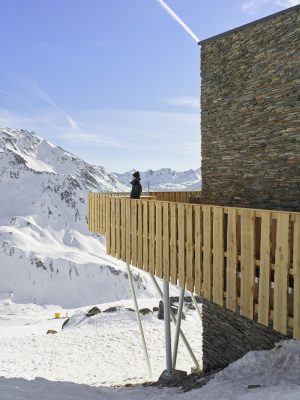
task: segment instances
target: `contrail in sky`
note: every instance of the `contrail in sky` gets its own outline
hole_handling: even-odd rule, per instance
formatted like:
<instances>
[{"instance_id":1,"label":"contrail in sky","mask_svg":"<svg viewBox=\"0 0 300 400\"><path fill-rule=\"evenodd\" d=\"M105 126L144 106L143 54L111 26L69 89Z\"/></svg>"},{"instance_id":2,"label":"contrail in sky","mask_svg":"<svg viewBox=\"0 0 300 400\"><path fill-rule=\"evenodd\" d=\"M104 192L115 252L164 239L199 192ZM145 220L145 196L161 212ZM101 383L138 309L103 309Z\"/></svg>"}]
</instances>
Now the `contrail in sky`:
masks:
<instances>
[{"instance_id":1,"label":"contrail in sky","mask_svg":"<svg viewBox=\"0 0 300 400\"><path fill-rule=\"evenodd\" d=\"M55 103L45 91L41 89L39 85L36 82L32 81L32 86L36 95L41 99L47 103L63 115L67 121L70 127L74 130L80 130L79 126L77 124L74 120L68 113Z\"/></svg>"},{"instance_id":2,"label":"contrail in sky","mask_svg":"<svg viewBox=\"0 0 300 400\"><path fill-rule=\"evenodd\" d=\"M22 100L21 98L11 93L4 90L1 90L0 88L0 94L3 94L7 96L18 100Z\"/></svg>"},{"instance_id":3,"label":"contrail in sky","mask_svg":"<svg viewBox=\"0 0 300 400\"><path fill-rule=\"evenodd\" d=\"M184 29L197 43L200 41L199 39L187 25L183 22L169 6L162 0L157 0L161 6L163 8L168 12L171 17L181 25Z\"/></svg>"},{"instance_id":4,"label":"contrail in sky","mask_svg":"<svg viewBox=\"0 0 300 400\"><path fill-rule=\"evenodd\" d=\"M63 109L54 102L46 92L44 92L36 82L30 80L26 80L26 81L31 83L34 93L38 98L42 100L55 109L64 116L67 122L72 129L75 130L79 131L80 129L78 125L70 115ZM7 91L0 89L0 94L16 99L20 101L25 101L25 99L21 97Z\"/></svg>"}]
</instances>

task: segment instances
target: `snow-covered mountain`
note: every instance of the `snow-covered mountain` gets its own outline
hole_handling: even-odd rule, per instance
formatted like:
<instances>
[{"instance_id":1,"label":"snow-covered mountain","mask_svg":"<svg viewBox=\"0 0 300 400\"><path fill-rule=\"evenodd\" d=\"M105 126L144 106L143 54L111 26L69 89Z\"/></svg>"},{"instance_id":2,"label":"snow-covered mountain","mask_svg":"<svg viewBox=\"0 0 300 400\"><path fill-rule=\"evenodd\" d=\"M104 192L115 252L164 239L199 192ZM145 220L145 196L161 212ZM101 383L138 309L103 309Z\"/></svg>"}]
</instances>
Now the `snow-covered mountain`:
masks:
<instances>
[{"instance_id":1,"label":"snow-covered mountain","mask_svg":"<svg viewBox=\"0 0 300 400\"><path fill-rule=\"evenodd\" d=\"M0 128L0 182L1 196L0 219L0 293L13 293L16 302L34 301L44 304L57 304L67 307L75 307L96 302L111 301L130 296L127 275L122 263L106 255L103 240L89 232L87 226L87 198L89 190L100 191L123 191L127 189L102 167L90 165L69 152L42 139L30 131ZM143 293L143 279L139 273L135 277Z\"/></svg>"},{"instance_id":2,"label":"snow-covered mountain","mask_svg":"<svg viewBox=\"0 0 300 400\"><path fill-rule=\"evenodd\" d=\"M163 168L155 171L151 169L143 172L140 172L141 176L141 181L144 191L147 191L149 185L149 191L184 191L201 190L201 172L200 168L195 170L191 169L183 172L178 172L169 168ZM122 174L120 173L113 172L113 175L122 183L129 188L131 188L130 182L132 179L132 174L136 170L132 170Z\"/></svg>"}]
</instances>

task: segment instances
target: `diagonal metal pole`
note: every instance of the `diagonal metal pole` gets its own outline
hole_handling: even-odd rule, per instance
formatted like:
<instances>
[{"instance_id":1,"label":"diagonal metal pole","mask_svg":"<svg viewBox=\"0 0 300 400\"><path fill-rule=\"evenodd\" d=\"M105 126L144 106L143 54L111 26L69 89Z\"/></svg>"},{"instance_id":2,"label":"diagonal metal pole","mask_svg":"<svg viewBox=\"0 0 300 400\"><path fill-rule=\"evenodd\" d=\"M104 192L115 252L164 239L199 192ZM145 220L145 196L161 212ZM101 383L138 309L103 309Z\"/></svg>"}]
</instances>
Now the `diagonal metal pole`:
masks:
<instances>
[{"instance_id":1,"label":"diagonal metal pole","mask_svg":"<svg viewBox=\"0 0 300 400\"><path fill-rule=\"evenodd\" d=\"M166 357L166 369L169 374L173 373L172 372L172 363L171 342L171 337L170 316L170 310L169 289L169 282L165 279L163 279L163 294L164 312L165 334Z\"/></svg>"},{"instance_id":2,"label":"diagonal metal pole","mask_svg":"<svg viewBox=\"0 0 300 400\"><path fill-rule=\"evenodd\" d=\"M184 334L180 328L180 336L190 355L193 361L195 366L195 370L199 370L200 368L199 364L187 340ZM163 294L156 280L153 275L154 274L149 273L151 279L159 294L161 298L162 300L163 298ZM170 311L170 315L173 323L176 325L176 319L171 309Z\"/></svg>"},{"instance_id":3,"label":"diagonal metal pole","mask_svg":"<svg viewBox=\"0 0 300 400\"><path fill-rule=\"evenodd\" d=\"M185 289L181 288L180 293L179 303L177 315L177 321L175 331L174 343L173 347L173 351L172 366L174 370L176 367L177 355L178 351L178 347L180 330L181 322L182 318L182 314L184 295L184 290Z\"/></svg>"},{"instance_id":4,"label":"diagonal metal pole","mask_svg":"<svg viewBox=\"0 0 300 400\"><path fill-rule=\"evenodd\" d=\"M135 290L133 282L132 274L129 263L126 263L130 286L133 298L134 305L140 333L142 341L145 357L147 364L148 372L151 379L152 379L152 372L148 353L145 339L143 330L139 311L136 296Z\"/></svg>"}]
</instances>

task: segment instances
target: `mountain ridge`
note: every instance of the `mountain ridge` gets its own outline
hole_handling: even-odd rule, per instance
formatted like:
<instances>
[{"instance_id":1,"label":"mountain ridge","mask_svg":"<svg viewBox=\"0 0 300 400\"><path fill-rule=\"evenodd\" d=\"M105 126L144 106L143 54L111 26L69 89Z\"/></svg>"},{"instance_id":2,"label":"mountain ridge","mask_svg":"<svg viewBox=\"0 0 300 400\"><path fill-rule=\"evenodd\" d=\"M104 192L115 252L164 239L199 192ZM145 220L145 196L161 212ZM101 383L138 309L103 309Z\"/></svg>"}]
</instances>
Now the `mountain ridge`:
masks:
<instances>
[{"instance_id":1,"label":"mountain ridge","mask_svg":"<svg viewBox=\"0 0 300 400\"><path fill-rule=\"evenodd\" d=\"M89 191L124 191L125 187L103 168L91 165L67 151L44 140L31 131L0 128L0 186L3 194L0 210L0 293L12 293L16 302L36 302L42 304L57 304L67 307L75 307L105 301L113 301L119 298L128 298L130 294L126 269L122 262L106 255L104 239L88 231L87 222L87 199ZM137 270L134 274L141 295L148 295L145 289L145 278Z\"/></svg>"},{"instance_id":2,"label":"mountain ridge","mask_svg":"<svg viewBox=\"0 0 300 400\"><path fill-rule=\"evenodd\" d=\"M201 190L201 169L199 168L195 170L191 169L184 171L180 172L169 168L162 168L158 170L154 170L150 169L146 171L140 171L141 178L141 182L143 187L143 191L146 192L149 186L149 191L178 191ZM111 172L116 178L119 181L129 189L130 189L130 182L132 178L132 174L137 170L133 169L124 173Z\"/></svg>"}]
</instances>

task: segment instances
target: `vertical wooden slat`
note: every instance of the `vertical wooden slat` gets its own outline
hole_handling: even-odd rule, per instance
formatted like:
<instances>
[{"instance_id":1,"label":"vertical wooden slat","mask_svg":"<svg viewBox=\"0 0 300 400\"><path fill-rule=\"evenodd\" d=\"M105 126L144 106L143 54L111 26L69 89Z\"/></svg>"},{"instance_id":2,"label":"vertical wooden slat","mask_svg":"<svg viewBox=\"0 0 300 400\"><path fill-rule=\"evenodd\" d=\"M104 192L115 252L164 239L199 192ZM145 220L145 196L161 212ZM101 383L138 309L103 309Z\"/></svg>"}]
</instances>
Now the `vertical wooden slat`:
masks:
<instances>
[{"instance_id":1,"label":"vertical wooden slat","mask_svg":"<svg viewBox=\"0 0 300 400\"><path fill-rule=\"evenodd\" d=\"M274 309L273 328L281 333L286 334L287 330L287 299L288 281L289 259L289 214L277 214L276 250L275 253L275 263L274 286Z\"/></svg>"},{"instance_id":2,"label":"vertical wooden slat","mask_svg":"<svg viewBox=\"0 0 300 400\"><path fill-rule=\"evenodd\" d=\"M103 203L102 198L100 194L98 194L98 224L99 233L102 234L102 213Z\"/></svg>"},{"instance_id":3,"label":"vertical wooden slat","mask_svg":"<svg viewBox=\"0 0 300 400\"><path fill-rule=\"evenodd\" d=\"M155 274L155 203L156 202L152 201L149 204L149 272L153 274Z\"/></svg>"},{"instance_id":4,"label":"vertical wooden slat","mask_svg":"<svg viewBox=\"0 0 300 400\"><path fill-rule=\"evenodd\" d=\"M227 246L227 260L226 283L226 307L233 311L236 311L237 299L237 243L237 210L231 207L228 211Z\"/></svg>"},{"instance_id":5,"label":"vertical wooden slat","mask_svg":"<svg viewBox=\"0 0 300 400\"><path fill-rule=\"evenodd\" d=\"M103 228L103 219L104 219L103 215L105 212L104 208L105 206L105 202L103 198L103 196L99 196L100 204L100 217L99 226L101 235L105 234L104 233Z\"/></svg>"},{"instance_id":6,"label":"vertical wooden slat","mask_svg":"<svg viewBox=\"0 0 300 400\"><path fill-rule=\"evenodd\" d=\"M254 294L255 284L254 280L255 276L255 234L254 236L255 228L255 214L253 210L241 210L241 288L240 311L241 315L245 316L253 320L254 312Z\"/></svg>"},{"instance_id":7,"label":"vertical wooden slat","mask_svg":"<svg viewBox=\"0 0 300 400\"><path fill-rule=\"evenodd\" d=\"M138 213L137 232L137 251L138 249L137 258L137 266L142 269L143 267L143 209L143 205L142 201L138 201Z\"/></svg>"},{"instance_id":8,"label":"vertical wooden slat","mask_svg":"<svg viewBox=\"0 0 300 400\"><path fill-rule=\"evenodd\" d=\"M193 237L194 233L193 220L193 206L189 204L185 205L186 211L186 289L192 292L193 294L194 290L194 254Z\"/></svg>"},{"instance_id":9,"label":"vertical wooden slat","mask_svg":"<svg viewBox=\"0 0 300 400\"><path fill-rule=\"evenodd\" d=\"M211 301L212 295L212 248L211 227L212 229L211 220L211 206L202 206L203 212L203 290L204 298Z\"/></svg>"},{"instance_id":10,"label":"vertical wooden slat","mask_svg":"<svg viewBox=\"0 0 300 400\"><path fill-rule=\"evenodd\" d=\"M97 214L96 218L97 228L97 233L101 234L101 230L100 223L101 221L100 206L101 201L100 196L101 195L97 194L97 199L96 206Z\"/></svg>"},{"instance_id":11,"label":"vertical wooden slat","mask_svg":"<svg viewBox=\"0 0 300 400\"><path fill-rule=\"evenodd\" d=\"M179 192L179 198L181 203L184 203L184 199L183 192Z\"/></svg>"},{"instance_id":12,"label":"vertical wooden slat","mask_svg":"<svg viewBox=\"0 0 300 400\"><path fill-rule=\"evenodd\" d=\"M213 301L219 305L223 306L223 293L224 271L224 252L223 229L223 209L220 207L213 207Z\"/></svg>"},{"instance_id":13,"label":"vertical wooden slat","mask_svg":"<svg viewBox=\"0 0 300 400\"><path fill-rule=\"evenodd\" d=\"M111 254L111 213L111 200L108 196L106 199L106 224L105 228L106 240L106 248L107 254Z\"/></svg>"},{"instance_id":14,"label":"vertical wooden slat","mask_svg":"<svg viewBox=\"0 0 300 400\"><path fill-rule=\"evenodd\" d=\"M162 251L162 203L157 201L156 206L156 231L155 238L156 236L155 245L155 254L156 252L155 262L156 276L160 277L161 279L163 276L163 267L162 262L163 264Z\"/></svg>"},{"instance_id":15,"label":"vertical wooden slat","mask_svg":"<svg viewBox=\"0 0 300 400\"><path fill-rule=\"evenodd\" d=\"M177 284L177 206L175 202L170 203L170 267L171 281L173 284Z\"/></svg>"},{"instance_id":16,"label":"vertical wooden slat","mask_svg":"<svg viewBox=\"0 0 300 400\"><path fill-rule=\"evenodd\" d=\"M149 209L148 205L148 201L143 201L143 268L145 271L149 271L149 221L149 215L148 211Z\"/></svg>"},{"instance_id":17,"label":"vertical wooden slat","mask_svg":"<svg viewBox=\"0 0 300 400\"><path fill-rule=\"evenodd\" d=\"M92 231L91 220L91 210L92 194L90 191L88 194L88 227L89 231Z\"/></svg>"},{"instance_id":18,"label":"vertical wooden slat","mask_svg":"<svg viewBox=\"0 0 300 400\"><path fill-rule=\"evenodd\" d=\"M105 198L102 194L101 199L102 206L101 221L100 225L101 227L101 234L105 234L105 225L106 209L106 203Z\"/></svg>"},{"instance_id":19,"label":"vertical wooden slat","mask_svg":"<svg viewBox=\"0 0 300 400\"><path fill-rule=\"evenodd\" d=\"M294 323L293 336L295 340L300 340L300 215L296 215L294 223L293 256L293 267L294 287L293 291L294 299L294 307L293 305L294 313Z\"/></svg>"},{"instance_id":20,"label":"vertical wooden slat","mask_svg":"<svg viewBox=\"0 0 300 400\"><path fill-rule=\"evenodd\" d=\"M169 202L165 202L164 204L163 202L163 277L167 280L171 279L170 278L170 239L169 218Z\"/></svg>"},{"instance_id":21,"label":"vertical wooden slat","mask_svg":"<svg viewBox=\"0 0 300 400\"><path fill-rule=\"evenodd\" d=\"M185 208L184 204L180 203L181 204L177 204L178 214L178 272L179 286L182 288L186 287L185 286L186 271L185 260Z\"/></svg>"},{"instance_id":22,"label":"vertical wooden slat","mask_svg":"<svg viewBox=\"0 0 300 400\"><path fill-rule=\"evenodd\" d=\"M121 259L121 218L120 199L116 198L115 201L116 222L115 232L116 250L116 258Z\"/></svg>"},{"instance_id":23,"label":"vertical wooden slat","mask_svg":"<svg viewBox=\"0 0 300 400\"><path fill-rule=\"evenodd\" d=\"M115 258L116 252L116 210L115 206L116 202L116 198L115 197L111 197L110 202L111 200L111 218L110 222L111 226L111 256L112 254Z\"/></svg>"},{"instance_id":24,"label":"vertical wooden slat","mask_svg":"<svg viewBox=\"0 0 300 400\"><path fill-rule=\"evenodd\" d=\"M92 202L92 222L93 232L96 232L95 219L95 195L97 194L93 193Z\"/></svg>"},{"instance_id":25,"label":"vertical wooden slat","mask_svg":"<svg viewBox=\"0 0 300 400\"><path fill-rule=\"evenodd\" d=\"M94 200L94 228L96 233L98 233L97 214L98 214L97 211L97 203L98 195L99 194L95 193Z\"/></svg>"},{"instance_id":26,"label":"vertical wooden slat","mask_svg":"<svg viewBox=\"0 0 300 400\"><path fill-rule=\"evenodd\" d=\"M131 200L129 199L125 199L126 209L126 262L130 264L131 264L131 220Z\"/></svg>"},{"instance_id":27,"label":"vertical wooden slat","mask_svg":"<svg viewBox=\"0 0 300 400\"><path fill-rule=\"evenodd\" d=\"M125 263L126 261L126 200L125 198L121 198L120 200L121 204L120 203L121 221L121 258Z\"/></svg>"},{"instance_id":28,"label":"vertical wooden slat","mask_svg":"<svg viewBox=\"0 0 300 400\"><path fill-rule=\"evenodd\" d=\"M258 309L258 322L268 327L269 321L269 310L270 288L270 255L271 247L270 234L271 212L261 212L261 230L260 253L260 263L259 286Z\"/></svg>"},{"instance_id":29,"label":"vertical wooden slat","mask_svg":"<svg viewBox=\"0 0 300 400\"><path fill-rule=\"evenodd\" d=\"M132 265L137 266L137 204L138 200L131 200L131 231L132 235L131 244L131 253Z\"/></svg>"},{"instance_id":30,"label":"vertical wooden slat","mask_svg":"<svg viewBox=\"0 0 300 400\"><path fill-rule=\"evenodd\" d=\"M195 257L195 292L198 296L199 295L201 294L202 284L202 231L201 226L202 222L201 217L201 206L199 205L195 205L194 208L195 231L194 234Z\"/></svg>"},{"instance_id":31,"label":"vertical wooden slat","mask_svg":"<svg viewBox=\"0 0 300 400\"><path fill-rule=\"evenodd\" d=\"M101 231L101 199L100 194L97 194L97 231L100 235Z\"/></svg>"}]
</instances>

